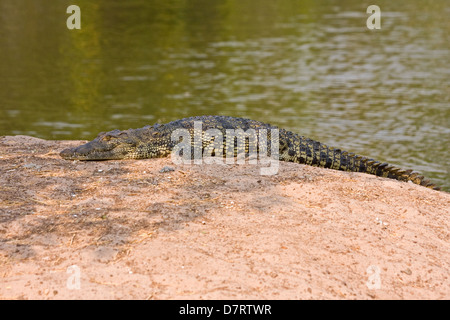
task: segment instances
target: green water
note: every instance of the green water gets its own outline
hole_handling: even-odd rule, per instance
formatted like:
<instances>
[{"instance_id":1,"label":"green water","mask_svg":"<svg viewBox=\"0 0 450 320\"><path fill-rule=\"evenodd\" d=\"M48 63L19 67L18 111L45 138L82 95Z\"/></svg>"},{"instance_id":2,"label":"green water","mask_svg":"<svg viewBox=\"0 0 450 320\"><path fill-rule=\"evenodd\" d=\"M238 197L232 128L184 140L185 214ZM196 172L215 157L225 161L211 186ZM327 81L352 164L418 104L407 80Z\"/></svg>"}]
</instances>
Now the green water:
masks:
<instances>
[{"instance_id":1,"label":"green water","mask_svg":"<svg viewBox=\"0 0 450 320\"><path fill-rule=\"evenodd\" d=\"M450 132L450 4L448 0L366 1L220 0L149 1L143 0L103 1L0 0L0 135L25 134L47 139L92 139L100 131L134 128L194 115L215 114L246 117L275 124L334 146L422 172L450 191L449 158ZM381 9L381 30L370 30L366 27L367 7L376 3ZM81 30L68 30L66 7L75 3L81 8Z\"/></svg>"}]
</instances>

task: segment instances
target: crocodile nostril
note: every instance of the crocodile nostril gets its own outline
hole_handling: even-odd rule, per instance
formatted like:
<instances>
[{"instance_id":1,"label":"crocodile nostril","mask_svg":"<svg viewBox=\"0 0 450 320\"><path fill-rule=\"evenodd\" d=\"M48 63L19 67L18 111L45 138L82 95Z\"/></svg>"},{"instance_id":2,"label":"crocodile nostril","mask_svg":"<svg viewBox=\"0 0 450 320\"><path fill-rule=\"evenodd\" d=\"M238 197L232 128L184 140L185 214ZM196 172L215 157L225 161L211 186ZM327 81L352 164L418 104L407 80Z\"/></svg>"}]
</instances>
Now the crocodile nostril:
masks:
<instances>
[{"instance_id":1,"label":"crocodile nostril","mask_svg":"<svg viewBox=\"0 0 450 320\"><path fill-rule=\"evenodd\" d=\"M73 149L69 148L68 148L66 149L65 149L60 152L60 156L63 158L67 158L71 156L72 154L73 156Z\"/></svg>"}]
</instances>

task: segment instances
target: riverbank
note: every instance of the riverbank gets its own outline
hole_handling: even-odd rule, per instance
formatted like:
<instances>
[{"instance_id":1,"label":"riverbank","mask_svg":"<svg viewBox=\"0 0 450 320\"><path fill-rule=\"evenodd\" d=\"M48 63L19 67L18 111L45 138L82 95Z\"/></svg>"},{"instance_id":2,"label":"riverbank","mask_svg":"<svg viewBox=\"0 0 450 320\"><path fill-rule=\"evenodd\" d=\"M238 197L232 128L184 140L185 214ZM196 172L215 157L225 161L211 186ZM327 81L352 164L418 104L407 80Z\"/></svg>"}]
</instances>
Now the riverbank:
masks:
<instances>
[{"instance_id":1,"label":"riverbank","mask_svg":"<svg viewBox=\"0 0 450 320\"><path fill-rule=\"evenodd\" d=\"M60 159L59 152L64 148L80 145L82 141L50 141L24 136L0 137L0 299L27 299L446 299L450 299L449 193L431 190L417 185L356 173L340 172L290 163L280 163L278 175L261 177L258 165L174 165L170 158L126 161L79 162Z\"/></svg>"}]
</instances>

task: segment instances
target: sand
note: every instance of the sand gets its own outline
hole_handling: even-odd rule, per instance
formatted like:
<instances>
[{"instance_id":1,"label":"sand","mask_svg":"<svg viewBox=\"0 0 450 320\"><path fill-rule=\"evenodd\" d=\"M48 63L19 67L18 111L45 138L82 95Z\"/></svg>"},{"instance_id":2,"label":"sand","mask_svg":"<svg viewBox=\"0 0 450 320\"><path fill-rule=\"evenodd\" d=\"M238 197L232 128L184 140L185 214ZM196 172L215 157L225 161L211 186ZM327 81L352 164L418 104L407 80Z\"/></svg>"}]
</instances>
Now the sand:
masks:
<instances>
[{"instance_id":1,"label":"sand","mask_svg":"<svg viewBox=\"0 0 450 320\"><path fill-rule=\"evenodd\" d=\"M450 262L449 229L450 194L415 185L358 173L350 173L280 162L278 175L262 176L258 165L174 164L170 158L158 159L92 162L68 161L60 158L59 153L63 148L79 145L84 141L48 141L26 136L0 137L0 299L450 299Z\"/></svg>"}]
</instances>

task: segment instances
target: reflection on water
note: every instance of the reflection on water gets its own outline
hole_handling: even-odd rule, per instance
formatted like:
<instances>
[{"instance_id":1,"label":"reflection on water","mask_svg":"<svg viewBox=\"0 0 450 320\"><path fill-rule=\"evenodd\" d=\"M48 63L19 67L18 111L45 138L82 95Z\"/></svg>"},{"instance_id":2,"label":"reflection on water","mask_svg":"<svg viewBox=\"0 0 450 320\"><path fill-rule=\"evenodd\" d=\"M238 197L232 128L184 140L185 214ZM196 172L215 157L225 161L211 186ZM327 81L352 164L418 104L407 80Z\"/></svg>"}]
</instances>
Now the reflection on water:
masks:
<instances>
[{"instance_id":1,"label":"reflection on water","mask_svg":"<svg viewBox=\"0 0 450 320\"><path fill-rule=\"evenodd\" d=\"M67 0L49 5L47 1L28 0L18 2L4 1L0 3L0 135L26 134L49 139L91 139L100 131L141 127L159 121L165 122L192 115L217 114L247 117L272 123L332 145L402 166L417 169L450 190L449 162L450 126L450 8L446 0L424 1L378 1L381 11L381 30L367 30L366 25L366 7L359 1L276 1L264 0L238 1L234 0L146 1L142 0L81 2L82 29L69 31L65 26Z\"/></svg>"}]
</instances>

